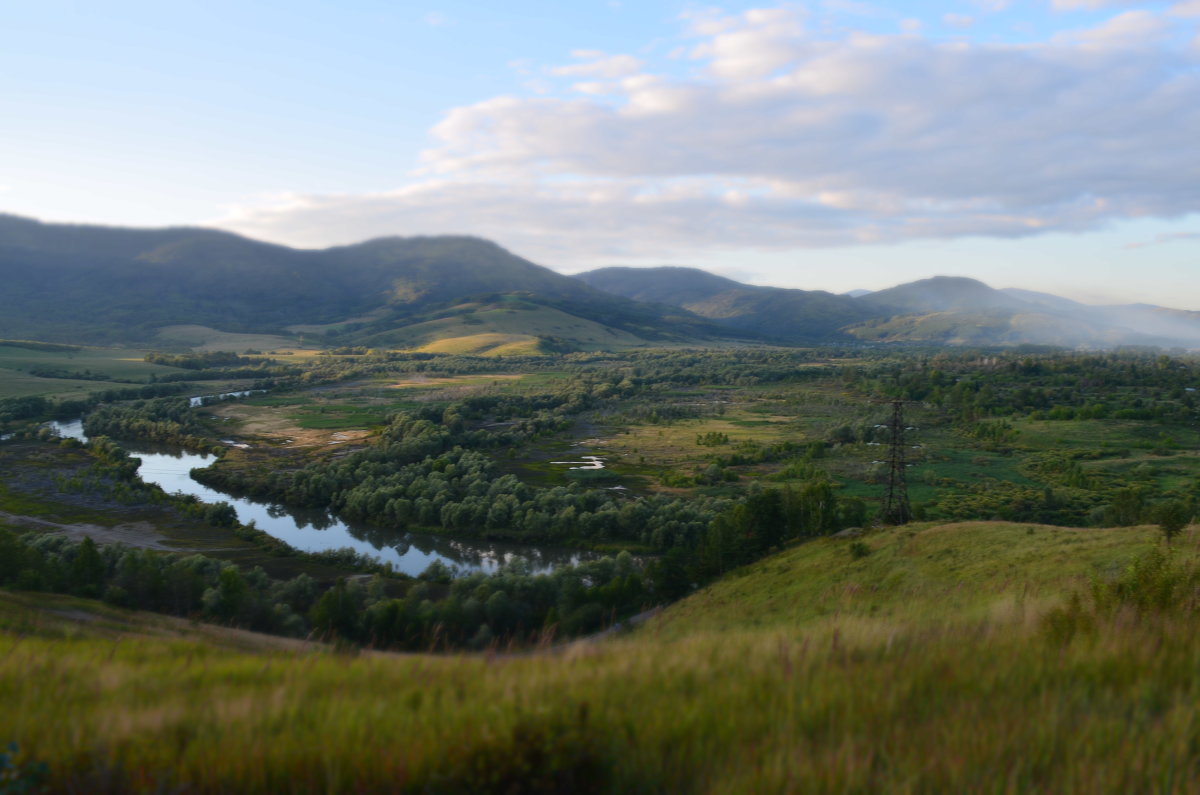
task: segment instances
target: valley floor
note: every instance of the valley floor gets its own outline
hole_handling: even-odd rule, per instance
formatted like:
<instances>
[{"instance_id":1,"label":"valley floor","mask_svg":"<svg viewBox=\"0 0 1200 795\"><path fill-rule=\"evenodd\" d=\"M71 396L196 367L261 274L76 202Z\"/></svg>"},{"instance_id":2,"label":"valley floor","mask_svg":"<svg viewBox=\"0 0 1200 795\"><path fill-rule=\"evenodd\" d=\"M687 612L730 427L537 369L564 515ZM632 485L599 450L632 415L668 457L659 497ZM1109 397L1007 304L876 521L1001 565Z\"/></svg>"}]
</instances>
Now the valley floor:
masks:
<instances>
[{"instance_id":1,"label":"valley floor","mask_svg":"<svg viewBox=\"0 0 1200 795\"><path fill-rule=\"evenodd\" d=\"M1081 529L993 522L913 525L850 539L822 539L794 547L729 575L624 635L554 653L523 655L354 655L108 608L84 601L16 594L0 596L0 740L17 742L25 762L44 762L53 791L322 792L359 791L469 792L1200 792L1200 681L1195 676L1200 624L1186 599L1181 608L1089 610L1093 584L1128 575L1132 561L1152 561L1194 572L1198 534L1187 530L1165 557L1155 528Z\"/></svg>"}]
</instances>

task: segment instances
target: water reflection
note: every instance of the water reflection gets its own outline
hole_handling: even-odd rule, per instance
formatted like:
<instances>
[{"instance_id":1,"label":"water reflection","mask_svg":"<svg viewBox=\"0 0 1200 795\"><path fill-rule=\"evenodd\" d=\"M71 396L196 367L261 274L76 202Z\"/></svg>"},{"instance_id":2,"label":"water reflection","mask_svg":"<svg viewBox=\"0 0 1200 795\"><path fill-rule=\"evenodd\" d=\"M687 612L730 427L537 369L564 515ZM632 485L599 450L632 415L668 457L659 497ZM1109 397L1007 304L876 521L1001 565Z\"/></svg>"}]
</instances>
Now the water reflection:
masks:
<instances>
[{"instance_id":1,"label":"water reflection","mask_svg":"<svg viewBox=\"0 0 1200 795\"><path fill-rule=\"evenodd\" d=\"M435 561L466 571L494 572L502 566L518 560L527 561L530 572L546 572L560 566L600 557L596 553L574 550L475 540L465 540L346 522L324 510L298 509L215 490L192 479L190 470L205 467L214 462L215 456L205 453L194 453L164 445L122 442L122 447L142 460L138 473L146 482L157 484L167 492L193 495L203 502L226 502L233 506L242 524L253 523L260 529L300 550L318 552L348 547L382 562L390 562L398 570L411 575L419 574ZM81 420L51 422L47 425L63 436L86 441Z\"/></svg>"}]
</instances>

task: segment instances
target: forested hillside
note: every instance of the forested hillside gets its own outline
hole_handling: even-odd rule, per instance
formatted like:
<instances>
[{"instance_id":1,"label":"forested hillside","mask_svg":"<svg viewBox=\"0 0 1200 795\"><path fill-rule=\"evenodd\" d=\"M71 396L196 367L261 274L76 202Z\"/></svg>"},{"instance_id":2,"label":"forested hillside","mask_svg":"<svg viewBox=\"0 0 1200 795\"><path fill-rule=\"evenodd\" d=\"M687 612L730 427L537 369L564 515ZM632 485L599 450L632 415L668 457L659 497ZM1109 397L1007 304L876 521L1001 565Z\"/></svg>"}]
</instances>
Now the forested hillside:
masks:
<instances>
[{"instance_id":1,"label":"forested hillside","mask_svg":"<svg viewBox=\"0 0 1200 795\"><path fill-rule=\"evenodd\" d=\"M385 238L323 250L301 250L258 242L224 232L192 228L145 230L40 223L12 216L0 216L0 278L6 287L0 294L0 337L76 341L152 341L163 326L200 325L231 332L285 333L293 326L319 327L351 321L343 333L375 334L431 319L430 313L505 294L518 294L526 300L642 337L664 340L714 332L703 321L676 310L668 313L605 293L515 256L490 242L470 237Z\"/></svg>"}]
</instances>

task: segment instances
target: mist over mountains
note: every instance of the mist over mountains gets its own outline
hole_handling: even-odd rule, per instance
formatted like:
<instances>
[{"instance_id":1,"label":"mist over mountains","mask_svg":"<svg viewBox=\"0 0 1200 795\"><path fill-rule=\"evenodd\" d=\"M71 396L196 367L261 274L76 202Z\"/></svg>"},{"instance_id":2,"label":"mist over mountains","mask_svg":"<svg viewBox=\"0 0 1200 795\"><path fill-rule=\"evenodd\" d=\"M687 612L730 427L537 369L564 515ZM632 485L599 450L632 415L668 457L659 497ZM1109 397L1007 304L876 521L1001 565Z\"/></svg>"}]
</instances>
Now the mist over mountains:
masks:
<instances>
[{"instance_id":1,"label":"mist over mountains","mask_svg":"<svg viewBox=\"0 0 1200 795\"><path fill-rule=\"evenodd\" d=\"M484 239L456 236L385 238L320 250L294 249L205 228L134 229L46 223L0 214L0 337L71 341L159 344L170 327L193 325L229 332L319 336L332 342L478 353L530 353L724 341L799 344L828 342L969 345L1042 344L1075 347L1134 345L1200 347L1200 313L1139 304L1093 307L1049 294L1019 289L998 290L973 279L941 276L877 291L846 294L749 285L689 267L604 268L569 277L519 257Z\"/></svg>"},{"instance_id":2,"label":"mist over mountains","mask_svg":"<svg viewBox=\"0 0 1200 795\"><path fill-rule=\"evenodd\" d=\"M645 268L610 267L587 272L576 277L593 286L628 297L676 305L725 325L792 342L846 340L874 342L906 342L957 345L1006 345L1029 344L1101 348L1128 345L1200 347L1200 313L1139 304L1096 307L1061 297L1022 289L995 289L977 280L963 277L937 276L874 292L862 291L838 295L820 291L746 285L694 269L677 267Z\"/></svg>"}]
</instances>

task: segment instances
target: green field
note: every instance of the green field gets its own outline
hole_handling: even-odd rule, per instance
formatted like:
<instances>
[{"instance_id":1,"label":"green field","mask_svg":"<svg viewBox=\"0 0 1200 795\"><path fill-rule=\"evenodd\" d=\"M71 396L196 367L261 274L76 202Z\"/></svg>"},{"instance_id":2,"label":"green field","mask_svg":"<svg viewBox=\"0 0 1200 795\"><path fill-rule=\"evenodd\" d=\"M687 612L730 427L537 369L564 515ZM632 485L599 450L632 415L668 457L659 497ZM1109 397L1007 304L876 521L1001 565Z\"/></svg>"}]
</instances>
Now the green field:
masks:
<instances>
[{"instance_id":1,"label":"green field","mask_svg":"<svg viewBox=\"0 0 1200 795\"><path fill-rule=\"evenodd\" d=\"M852 554L853 540L826 539L800 546L738 571L678 604L628 636L537 653L448 656L329 653L280 641L119 611L75 599L1 595L0 736L17 741L27 760L44 762L54 790L245 792L377 790L409 792L1194 792L1198 786L1196 653L1200 652L1200 623L1192 612L1103 614L1088 632L1063 640L1044 616L1096 578L1111 578L1159 542L1151 529L1082 530L996 523L906 527L866 536L866 556ZM1190 534L1178 545L1177 562L1195 565L1197 538Z\"/></svg>"},{"instance_id":2,"label":"green field","mask_svg":"<svg viewBox=\"0 0 1200 795\"><path fill-rule=\"evenodd\" d=\"M0 344L0 398L39 395L58 398L79 398L90 392L120 387L124 383L145 384L153 377L182 372L177 368L143 362L145 351L126 349L82 348L74 351L47 351ZM53 375L49 377L36 375L40 372Z\"/></svg>"}]
</instances>

